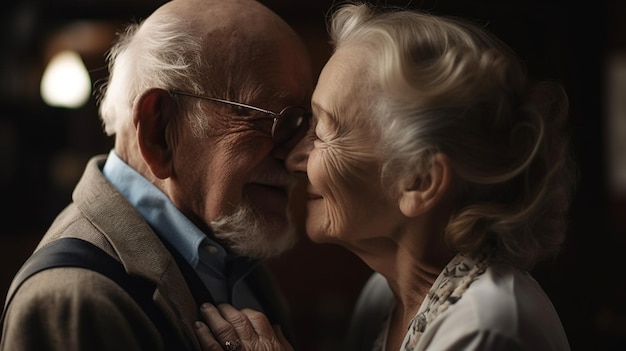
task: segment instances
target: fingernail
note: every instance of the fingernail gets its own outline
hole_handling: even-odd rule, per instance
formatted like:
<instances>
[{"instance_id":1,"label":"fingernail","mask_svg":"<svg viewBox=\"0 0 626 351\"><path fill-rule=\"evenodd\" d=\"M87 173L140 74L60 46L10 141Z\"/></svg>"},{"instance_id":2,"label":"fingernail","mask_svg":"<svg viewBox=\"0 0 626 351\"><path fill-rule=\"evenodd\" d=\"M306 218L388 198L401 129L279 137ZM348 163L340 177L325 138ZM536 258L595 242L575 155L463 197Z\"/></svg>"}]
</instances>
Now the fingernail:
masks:
<instances>
[{"instance_id":1,"label":"fingernail","mask_svg":"<svg viewBox=\"0 0 626 351\"><path fill-rule=\"evenodd\" d=\"M194 323L194 327L197 329L201 329L203 327L203 323L199 321L195 321Z\"/></svg>"},{"instance_id":2,"label":"fingernail","mask_svg":"<svg viewBox=\"0 0 626 351\"><path fill-rule=\"evenodd\" d=\"M204 303L201 305L201 309L205 310L210 308L213 306L209 303Z\"/></svg>"}]
</instances>

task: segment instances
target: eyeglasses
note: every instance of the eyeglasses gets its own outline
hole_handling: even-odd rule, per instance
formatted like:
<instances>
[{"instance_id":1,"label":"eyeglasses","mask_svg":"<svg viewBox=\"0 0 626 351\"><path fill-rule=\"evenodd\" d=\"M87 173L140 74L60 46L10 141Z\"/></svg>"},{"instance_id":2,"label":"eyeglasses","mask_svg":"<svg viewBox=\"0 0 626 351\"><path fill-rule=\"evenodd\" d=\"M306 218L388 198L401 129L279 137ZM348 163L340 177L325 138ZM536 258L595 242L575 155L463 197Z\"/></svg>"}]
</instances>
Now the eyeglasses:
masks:
<instances>
[{"instance_id":1,"label":"eyeglasses","mask_svg":"<svg viewBox=\"0 0 626 351\"><path fill-rule=\"evenodd\" d=\"M202 99L230 105L248 109L263 113L269 116L260 117L261 118L273 118L273 123L270 134L275 145L281 145L296 138L301 139L308 128L311 115L304 107L298 106L287 106L278 113L242 103L211 97L204 96L180 91L170 91L170 94L179 95Z\"/></svg>"}]
</instances>

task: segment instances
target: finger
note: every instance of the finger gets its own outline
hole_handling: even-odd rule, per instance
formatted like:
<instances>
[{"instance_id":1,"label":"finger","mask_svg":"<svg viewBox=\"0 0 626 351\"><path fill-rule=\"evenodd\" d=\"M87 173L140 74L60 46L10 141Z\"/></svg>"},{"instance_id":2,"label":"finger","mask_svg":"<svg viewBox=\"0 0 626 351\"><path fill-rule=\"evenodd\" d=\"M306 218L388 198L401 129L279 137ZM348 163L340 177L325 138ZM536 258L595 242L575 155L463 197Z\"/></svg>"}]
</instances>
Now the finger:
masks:
<instances>
[{"instance_id":1,"label":"finger","mask_svg":"<svg viewBox=\"0 0 626 351\"><path fill-rule=\"evenodd\" d=\"M291 345L285 336L280 325L274 325L273 328L277 338L279 342L283 347L284 351L294 351L293 347Z\"/></svg>"},{"instance_id":2,"label":"finger","mask_svg":"<svg viewBox=\"0 0 626 351\"><path fill-rule=\"evenodd\" d=\"M200 321L196 321L194 325L195 329L195 333L197 337L201 347L201 351L224 351L218 341L216 341L210 331L208 326L204 323Z\"/></svg>"},{"instance_id":3,"label":"finger","mask_svg":"<svg viewBox=\"0 0 626 351\"><path fill-rule=\"evenodd\" d=\"M219 304L218 308L221 314L230 324L235 330L239 340L250 340L257 339L258 336L250 321L245 313L236 309L232 306L228 304Z\"/></svg>"},{"instance_id":4,"label":"finger","mask_svg":"<svg viewBox=\"0 0 626 351\"><path fill-rule=\"evenodd\" d=\"M274 332L271 324L266 316L262 313L258 311L250 309L243 309L241 312L245 314L256 334L263 337L269 337L273 336Z\"/></svg>"},{"instance_id":5,"label":"finger","mask_svg":"<svg viewBox=\"0 0 626 351\"><path fill-rule=\"evenodd\" d=\"M201 307L201 316L203 320L209 328L214 338L220 345L224 345L227 342L231 342L240 339L235 329L228 320L225 319L217 308L213 305L205 302Z\"/></svg>"}]
</instances>

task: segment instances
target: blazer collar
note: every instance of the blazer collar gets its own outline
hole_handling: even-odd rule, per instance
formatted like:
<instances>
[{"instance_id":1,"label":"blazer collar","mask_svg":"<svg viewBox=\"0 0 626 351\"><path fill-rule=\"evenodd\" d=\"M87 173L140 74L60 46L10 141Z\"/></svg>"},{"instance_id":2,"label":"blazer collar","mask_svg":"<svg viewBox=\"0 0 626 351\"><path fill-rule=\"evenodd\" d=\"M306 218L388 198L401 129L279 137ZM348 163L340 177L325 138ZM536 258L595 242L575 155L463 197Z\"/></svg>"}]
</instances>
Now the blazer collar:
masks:
<instances>
[{"instance_id":1,"label":"blazer collar","mask_svg":"<svg viewBox=\"0 0 626 351\"><path fill-rule=\"evenodd\" d=\"M109 183L103 175L101 170L107 157L102 155L93 158L89 161L82 177L78 183L73 193L73 201L88 220L105 236L112 246L117 256L129 274L143 277L155 283L156 289L154 296L155 301L161 306L170 319L183 321L174 325L185 326L178 331L184 335L187 340L195 340L192 324L199 318L198 314L199 308L195 303L191 292L173 257L156 234L116 188Z\"/></svg>"}]
</instances>

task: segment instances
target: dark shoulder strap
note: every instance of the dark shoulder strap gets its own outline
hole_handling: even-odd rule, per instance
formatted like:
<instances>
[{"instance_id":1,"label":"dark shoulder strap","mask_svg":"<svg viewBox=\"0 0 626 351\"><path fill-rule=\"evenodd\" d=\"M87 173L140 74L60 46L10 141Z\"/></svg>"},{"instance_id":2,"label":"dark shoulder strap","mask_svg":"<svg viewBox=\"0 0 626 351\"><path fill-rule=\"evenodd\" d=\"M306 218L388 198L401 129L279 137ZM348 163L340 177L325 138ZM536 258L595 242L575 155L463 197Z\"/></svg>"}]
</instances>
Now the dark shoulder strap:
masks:
<instances>
[{"instance_id":1,"label":"dark shoulder strap","mask_svg":"<svg viewBox=\"0 0 626 351\"><path fill-rule=\"evenodd\" d=\"M87 241L76 238L61 238L51 242L36 251L24 264L15 277L6 299L1 322L4 323L6 311L15 293L24 282L33 275L46 269L58 267L77 267L92 270L102 274L114 281L126 291L138 304L153 322L159 331L168 350L180 350L184 349L166 318L160 309L154 302L152 298L155 288L154 284L145 279L127 274L122 264L98 247Z\"/></svg>"}]
</instances>

